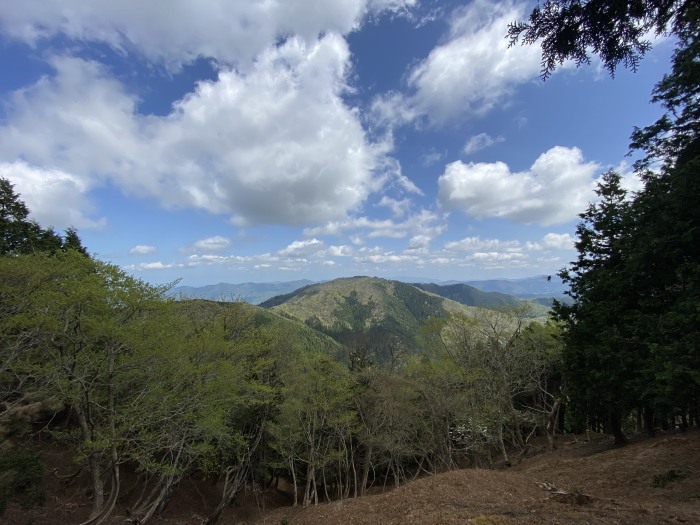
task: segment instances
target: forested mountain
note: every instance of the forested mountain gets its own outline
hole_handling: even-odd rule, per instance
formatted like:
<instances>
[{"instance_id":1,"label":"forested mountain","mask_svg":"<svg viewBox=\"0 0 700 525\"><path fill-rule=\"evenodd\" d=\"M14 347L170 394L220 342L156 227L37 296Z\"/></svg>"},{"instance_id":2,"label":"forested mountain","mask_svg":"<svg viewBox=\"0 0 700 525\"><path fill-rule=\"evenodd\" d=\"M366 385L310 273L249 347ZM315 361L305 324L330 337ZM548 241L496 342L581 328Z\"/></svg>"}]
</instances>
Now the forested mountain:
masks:
<instances>
[{"instance_id":1,"label":"forested mountain","mask_svg":"<svg viewBox=\"0 0 700 525\"><path fill-rule=\"evenodd\" d=\"M182 299L207 299L217 301L234 301L239 300L254 304L258 304L277 295L288 293L307 285L313 284L312 280L300 280L285 282L256 283L250 282L236 284L222 283L198 287L186 286L177 286L170 290L168 295Z\"/></svg>"},{"instance_id":2,"label":"forested mountain","mask_svg":"<svg viewBox=\"0 0 700 525\"><path fill-rule=\"evenodd\" d=\"M384 362L391 354L400 350L414 353L419 347L419 329L428 318L445 318L449 312L465 312L469 309L455 302L423 291L411 285L402 282L369 277L352 277L311 285L287 294L270 299L260 305L282 315L299 320L329 335L346 346L356 350L361 346L364 352L374 353L374 358Z\"/></svg>"},{"instance_id":3,"label":"forested mountain","mask_svg":"<svg viewBox=\"0 0 700 525\"><path fill-rule=\"evenodd\" d=\"M472 306L488 308L495 308L514 307L528 305L532 308L532 316L546 316L553 297L527 301L521 298L498 292L486 292L468 284L463 283L449 284L433 284L413 283L413 286L423 290L452 300L468 306Z\"/></svg>"}]
</instances>

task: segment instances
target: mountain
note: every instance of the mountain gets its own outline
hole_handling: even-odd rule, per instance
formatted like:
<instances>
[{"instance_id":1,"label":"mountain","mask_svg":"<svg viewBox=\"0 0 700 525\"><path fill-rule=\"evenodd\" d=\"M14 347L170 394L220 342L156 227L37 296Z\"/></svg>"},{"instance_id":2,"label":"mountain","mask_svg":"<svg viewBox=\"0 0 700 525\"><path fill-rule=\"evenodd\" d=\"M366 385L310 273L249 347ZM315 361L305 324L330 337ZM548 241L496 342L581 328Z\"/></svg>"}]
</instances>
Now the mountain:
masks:
<instances>
[{"instance_id":1,"label":"mountain","mask_svg":"<svg viewBox=\"0 0 700 525\"><path fill-rule=\"evenodd\" d=\"M309 285L286 294L271 298L258 305L306 322L317 322L326 327L342 322L350 323L349 319L340 319L341 312L348 303L347 299L352 295L357 303L364 305L371 301L374 305L370 316L366 316L366 327L386 319L392 319L401 326L412 326L431 316L442 316L451 311L464 310L464 306L457 303L421 290L410 284L381 278L358 276L359 277L341 278L330 281Z\"/></svg>"},{"instance_id":2,"label":"mountain","mask_svg":"<svg viewBox=\"0 0 700 525\"><path fill-rule=\"evenodd\" d=\"M269 334L274 335L278 345L282 345L286 353L292 355L296 352L312 352L321 351L337 358L342 357L342 346L329 336L315 329L296 319L285 316L264 308L244 302L240 302L241 313L252 321L254 326L259 328L264 327ZM230 302L201 299L186 299L176 303L177 307L183 310L190 311L192 315L206 319L218 313L231 306Z\"/></svg>"},{"instance_id":3,"label":"mountain","mask_svg":"<svg viewBox=\"0 0 700 525\"><path fill-rule=\"evenodd\" d=\"M223 283L199 287L179 286L172 289L169 294L177 298L204 299L220 301L242 300L254 304L258 304L272 297L290 292L307 285L313 284L312 280L301 280L286 282L255 283L251 282L237 284Z\"/></svg>"},{"instance_id":4,"label":"mountain","mask_svg":"<svg viewBox=\"0 0 700 525\"><path fill-rule=\"evenodd\" d=\"M448 284L449 285L431 283L427 284L423 283L411 283L416 287L428 292L447 298L468 306L476 306L488 308L507 306L515 306L522 303L522 300L513 296L498 292L485 292L473 286L464 283Z\"/></svg>"},{"instance_id":5,"label":"mountain","mask_svg":"<svg viewBox=\"0 0 700 525\"><path fill-rule=\"evenodd\" d=\"M353 351L372 352L371 360L386 361L398 351L412 351L419 346L419 330L424 321L430 317L443 317L452 312L469 313L473 308L422 290L404 282L368 277L353 277L337 279L304 287L290 293L267 300L259 305L280 315L299 320L329 335Z\"/></svg>"},{"instance_id":6,"label":"mountain","mask_svg":"<svg viewBox=\"0 0 700 525\"><path fill-rule=\"evenodd\" d=\"M525 299L498 292L488 292L480 290L475 287L464 283L448 284L430 284L414 283L413 286L425 291L444 297L465 305L484 308L492 308L515 307L528 304L532 311L531 313L532 317L543 317L547 315L548 311L552 304L552 298L539 298Z\"/></svg>"}]
</instances>

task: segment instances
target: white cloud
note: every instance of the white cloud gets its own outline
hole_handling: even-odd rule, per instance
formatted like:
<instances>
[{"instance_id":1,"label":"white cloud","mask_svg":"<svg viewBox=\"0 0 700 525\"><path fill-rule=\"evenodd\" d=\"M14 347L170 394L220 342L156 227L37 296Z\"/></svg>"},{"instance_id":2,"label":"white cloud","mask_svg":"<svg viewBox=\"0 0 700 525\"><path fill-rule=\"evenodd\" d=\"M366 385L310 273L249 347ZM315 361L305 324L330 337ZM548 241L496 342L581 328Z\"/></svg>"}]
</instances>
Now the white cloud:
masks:
<instances>
[{"instance_id":1,"label":"white cloud","mask_svg":"<svg viewBox=\"0 0 700 525\"><path fill-rule=\"evenodd\" d=\"M488 0L476 0L453 15L449 40L444 44L435 48L409 75L409 83L416 91L412 103L420 113L427 114L432 122L441 123L462 115L481 115L504 101L516 85L538 77L540 68L540 49L536 46L514 46L510 48L504 34L508 24L525 16L525 4L515 4L509 1L495 3Z\"/></svg>"},{"instance_id":2,"label":"white cloud","mask_svg":"<svg viewBox=\"0 0 700 525\"><path fill-rule=\"evenodd\" d=\"M369 194L394 183L403 191L418 191L388 156L390 144L368 142L357 112L342 102L350 54L345 40L334 33L310 44L293 36L281 46L266 48L246 75L229 68L222 68L216 81L198 83L196 90L177 102L174 111L166 117L146 116L136 114L138 100L97 63L70 57L52 57L55 74L13 94L7 102L6 118L0 128L0 158L22 158L35 165L79 176L86 188L109 181L130 195L157 198L164 207L192 207L231 215L235 225L274 224L298 225L343 218L351 211L359 209Z\"/></svg>"},{"instance_id":3,"label":"white cloud","mask_svg":"<svg viewBox=\"0 0 700 525\"><path fill-rule=\"evenodd\" d=\"M231 0L172 0L165 2L134 0L63 0L59 2L47 2L40 0L23 0L19 2L0 2L0 29L4 34L35 46L40 40L61 34L75 41L104 43L119 51L136 51L148 59L174 69L199 57L212 57L220 63L235 64L239 70L246 70L258 54L272 43L293 34L309 42L315 41L320 33L346 34L357 28L367 13L377 14L386 11L394 13L406 12L415 4L416 0L335 0L331 2L310 2L306 0L288 0L271 2Z\"/></svg>"},{"instance_id":4,"label":"white cloud","mask_svg":"<svg viewBox=\"0 0 700 525\"><path fill-rule=\"evenodd\" d=\"M389 208L395 217L402 217L406 215L410 209L411 203L410 199L397 200L384 195L378 204L380 206L384 206Z\"/></svg>"},{"instance_id":5,"label":"white cloud","mask_svg":"<svg viewBox=\"0 0 700 525\"><path fill-rule=\"evenodd\" d=\"M15 192L20 194L20 199L26 204L30 211L30 217L34 219L44 227L53 226L60 230L70 227L90 229L101 229L108 223L104 217L98 219L90 217L95 212L95 207L88 197L92 184L89 179L56 169L47 169L31 166L22 160L10 163L0 163L0 176L9 179L14 186Z\"/></svg>"},{"instance_id":6,"label":"white cloud","mask_svg":"<svg viewBox=\"0 0 700 525\"><path fill-rule=\"evenodd\" d=\"M136 265L130 265L126 267L127 270L132 271L140 271L159 270L163 270L177 268L183 268L184 265L177 263L164 263L160 261L155 261L157 262L140 263Z\"/></svg>"},{"instance_id":7,"label":"white cloud","mask_svg":"<svg viewBox=\"0 0 700 525\"><path fill-rule=\"evenodd\" d=\"M431 123L439 125L466 117L484 114L500 104L507 103L507 98L517 85L539 78L540 69L540 49L536 46L514 46L509 48L505 35L508 24L525 17L528 5L511 1L499 2L488 0L476 0L452 13L449 35L444 43L436 47L410 71L407 78L408 86L412 91L409 95L392 92L377 97L372 104L372 117L375 124L389 126L401 125L413 121L421 116L426 116Z\"/></svg>"},{"instance_id":8,"label":"white cloud","mask_svg":"<svg viewBox=\"0 0 700 525\"><path fill-rule=\"evenodd\" d=\"M376 264L395 263L409 263L420 264L421 260L418 256L407 254L396 254L391 252L380 254L374 254L365 256L355 257L355 261L359 263L372 263Z\"/></svg>"},{"instance_id":9,"label":"white cloud","mask_svg":"<svg viewBox=\"0 0 700 525\"><path fill-rule=\"evenodd\" d=\"M571 234L567 233L560 234L554 233L548 233L537 243L528 243L528 248L534 250L562 250L573 249L574 247L575 238Z\"/></svg>"},{"instance_id":10,"label":"white cloud","mask_svg":"<svg viewBox=\"0 0 700 525\"><path fill-rule=\"evenodd\" d=\"M582 153L579 149L555 146L540 156L527 172L512 172L504 162L488 163L465 163L458 161L448 164L438 181L440 206L446 210L460 210L469 215L477 218L498 217L508 218L518 222L549 225L567 222L576 218L593 196L594 177L598 167L596 163L584 161Z\"/></svg>"},{"instance_id":11,"label":"white cloud","mask_svg":"<svg viewBox=\"0 0 700 525\"><path fill-rule=\"evenodd\" d=\"M224 249L230 246L231 243L229 239L221 236L215 236L196 241L193 245L193 249L200 251L216 251Z\"/></svg>"},{"instance_id":12,"label":"white cloud","mask_svg":"<svg viewBox=\"0 0 700 525\"><path fill-rule=\"evenodd\" d=\"M390 238L403 238L409 235L416 235L421 234L433 237L444 232L447 227L443 217L433 212L424 209L413 214L401 222L386 219L382 220L376 220L365 217L350 218L343 221L333 221L322 226L304 229L304 234L308 236L321 236L340 235L349 230L366 230L366 237L371 238L385 237ZM350 238L354 244L363 244L363 237L353 233Z\"/></svg>"},{"instance_id":13,"label":"white cloud","mask_svg":"<svg viewBox=\"0 0 700 525\"><path fill-rule=\"evenodd\" d=\"M431 166L439 162L445 156L445 152L439 152L432 148L421 156L421 164L426 167Z\"/></svg>"},{"instance_id":14,"label":"white cloud","mask_svg":"<svg viewBox=\"0 0 700 525\"><path fill-rule=\"evenodd\" d=\"M493 138L486 133L480 133L469 138L463 149L464 154L469 155L485 149L494 144L502 142L506 139L500 136L495 138Z\"/></svg>"},{"instance_id":15,"label":"white cloud","mask_svg":"<svg viewBox=\"0 0 700 525\"><path fill-rule=\"evenodd\" d=\"M482 239L477 235L472 237L468 237L458 241L452 241L445 244L445 250L452 252L468 252L499 251L516 252L521 250L521 246L520 242L515 240L505 241L497 239Z\"/></svg>"},{"instance_id":16,"label":"white cloud","mask_svg":"<svg viewBox=\"0 0 700 525\"><path fill-rule=\"evenodd\" d=\"M283 256L295 256L308 255L317 252L324 247L324 243L316 238L302 241L294 241L285 248L278 251L279 254Z\"/></svg>"},{"instance_id":17,"label":"white cloud","mask_svg":"<svg viewBox=\"0 0 700 525\"><path fill-rule=\"evenodd\" d=\"M134 255L144 255L154 253L157 251L156 247L149 245L136 245L129 250L129 254Z\"/></svg>"},{"instance_id":18,"label":"white cloud","mask_svg":"<svg viewBox=\"0 0 700 525\"><path fill-rule=\"evenodd\" d=\"M343 257L350 256L354 253L352 247L344 245L336 246L334 245L329 247L328 252L328 256L339 257Z\"/></svg>"}]
</instances>

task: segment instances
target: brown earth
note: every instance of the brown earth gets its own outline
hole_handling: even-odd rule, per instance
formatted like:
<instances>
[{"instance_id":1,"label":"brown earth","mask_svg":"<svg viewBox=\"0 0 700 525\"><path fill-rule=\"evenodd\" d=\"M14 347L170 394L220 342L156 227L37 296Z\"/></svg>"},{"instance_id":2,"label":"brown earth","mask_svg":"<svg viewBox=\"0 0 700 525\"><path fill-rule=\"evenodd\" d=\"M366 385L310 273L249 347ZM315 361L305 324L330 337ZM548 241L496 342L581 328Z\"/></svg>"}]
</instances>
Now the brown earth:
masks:
<instances>
[{"instance_id":1,"label":"brown earth","mask_svg":"<svg viewBox=\"0 0 700 525\"><path fill-rule=\"evenodd\" d=\"M244 496L222 516L220 524L315 525L433 524L437 525L582 524L700 524L700 430L685 433L669 434L650 439L640 437L625 447L613 449L611 440L603 436L593 436L590 441L570 436L559 437L557 451L545 453L543 444L536 444L519 464L506 470L465 469L416 480L386 493L323 504L305 509L288 507L289 495L273 489L261 497ZM73 467L65 452L47 447L44 453L50 467L46 475L47 502L40 509L24 510L11 504L0 522L9 525L55 525L78 523L88 515L90 506L83 474L69 484L55 476L69 473ZM161 518L154 518L153 523L160 525L200 525L217 496L217 485L186 479ZM120 501L116 515L110 523L127 523L125 511L128 501ZM258 505L262 500L268 510L262 511Z\"/></svg>"}]
</instances>

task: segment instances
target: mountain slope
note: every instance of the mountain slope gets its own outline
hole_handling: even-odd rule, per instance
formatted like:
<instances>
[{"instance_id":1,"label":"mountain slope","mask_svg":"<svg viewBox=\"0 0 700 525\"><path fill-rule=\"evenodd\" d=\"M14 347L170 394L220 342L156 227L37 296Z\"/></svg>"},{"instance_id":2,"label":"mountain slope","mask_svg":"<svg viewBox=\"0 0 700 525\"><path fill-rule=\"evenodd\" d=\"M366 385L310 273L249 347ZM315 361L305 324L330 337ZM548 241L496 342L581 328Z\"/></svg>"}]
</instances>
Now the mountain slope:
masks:
<instances>
[{"instance_id":1,"label":"mountain slope","mask_svg":"<svg viewBox=\"0 0 700 525\"><path fill-rule=\"evenodd\" d=\"M463 283L444 285L431 283L427 284L423 283L411 283L416 287L469 306L476 306L489 308L507 306L515 306L521 304L521 300L511 295L497 292L485 292L467 284Z\"/></svg>"},{"instance_id":2,"label":"mountain slope","mask_svg":"<svg viewBox=\"0 0 700 525\"><path fill-rule=\"evenodd\" d=\"M290 355L300 352L315 352L320 351L337 358L341 356L341 345L329 336L293 318L287 316L279 315L275 312L261 307L240 301L239 305L243 308L242 315L247 316L256 328L264 328L274 339L276 344L284 347L282 351ZM194 315L205 318L217 313L223 309L231 306L231 302L220 302L201 299L179 300L177 304L179 308L191 310Z\"/></svg>"},{"instance_id":3,"label":"mountain slope","mask_svg":"<svg viewBox=\"0 0 700 525\"><path fill-rule=\"evenodd\" d=\"M282 315L299 320L328 334L349 347L361 345L377 347L379 356L385 355L397 346L413 351L419 347L419 330L424 321L430 317L443 317L452 312L470 313L472 308L424 291L403 282L367 277L355 277L338 279L305 287L285 295L273 298L259 305Z\"/></svg>"},{"instance_id":4,"label":"mountain slope","mask_svg":"<svg viewBox=\"0 0 700 525\"><path fill-rule=\"evenodd\" d=\"M504 308L528 305L532 311L530 315L533 317L542 317L546 316L551 305L551 299L537 300L535 299L529 300L498 292L485 292L477 288L464 283L460 283L445 285L432 283L428 284L414 283L413 286L428 292L447 298L465 305L486 308Z\"/></svg>"}]
</instances>

